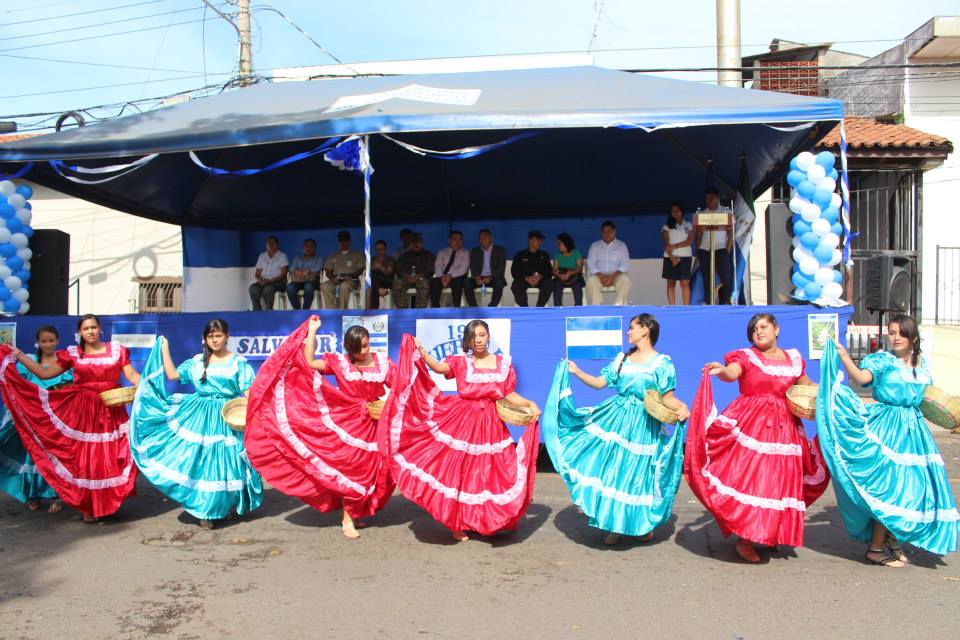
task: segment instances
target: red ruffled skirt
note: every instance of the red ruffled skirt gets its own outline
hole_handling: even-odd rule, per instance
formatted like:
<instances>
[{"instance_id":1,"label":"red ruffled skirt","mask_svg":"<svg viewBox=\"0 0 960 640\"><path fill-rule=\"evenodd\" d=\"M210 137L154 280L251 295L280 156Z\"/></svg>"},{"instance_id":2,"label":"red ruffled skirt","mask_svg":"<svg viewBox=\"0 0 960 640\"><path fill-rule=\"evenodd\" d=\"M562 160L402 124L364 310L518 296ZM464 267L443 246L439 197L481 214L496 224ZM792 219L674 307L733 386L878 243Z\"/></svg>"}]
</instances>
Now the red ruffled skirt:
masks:
<instances>
[{"instance_id":1,"label":"red ruffled skirt","mask_svg":"<svg viewBox=\"0 0 960 640\"><path fill-rule=\"evenodd\" d=\"M396 386L387 400L381 419L381 448L388 454L392 473L402 494L426 510L439 522L451 530L473 531L483 535L493 535L499 531L515 529L532 500L538 449L538 425L534 423L527 427L521 439L515 443L496 411L495 400L444 396L430 377L419 353L412 346L412 339L406 335L401 349Z\"/></svg>"},{"instance_id":2,"label":"red ruffled skirt","mask_svg":"<svg viewBox=\"0 0 960 640\"><path fill-rule=\"evenodd\" d=\"M82 385L71 385L59 390L44 390L26 380L17 372L13 356L4 348L0 365L0 388L22 442L42 475L64 503L92 517L107 516L117 511L126 497L135 493L136 468L133 463L128 437L129 420L125 406L106 407L98 393L110 388L107 384L93 388Z\"/></svg>"},{"instance_id":3,"label":"red ruffled skirt","mask_svg":"<svg viewBox=\"0 0 960 640\"><path fill-rule=\"evenodd\" d=\"M705 373L697 394L689 423L685 463L691 488L697 497L714 516L724 536L732 534L760 544L802 546L805 509L817 500L827 487L829 478L816 438L807 441L800 421L789 413L783 397L771 395L738 396L719 416L713 401L711 378Z\"/></svg>"},{"instance_id":4,"label":"red ruffled skirt","mask_svg":"<svg viewBox=\"0 0 960 640\"><path fill-rule=\"evenodd\" d=\"M343 508L353 519L369 516L385 506L395 489L377 441L377 423L367 413L367 399L348 396L322 379L320 374L307 366L302 354L305 329L291 335L261 367L250 391L244 445L248 456L253 465L270 485L283 493L300 499L322 512Z\"/></svg>"}]
</instances>

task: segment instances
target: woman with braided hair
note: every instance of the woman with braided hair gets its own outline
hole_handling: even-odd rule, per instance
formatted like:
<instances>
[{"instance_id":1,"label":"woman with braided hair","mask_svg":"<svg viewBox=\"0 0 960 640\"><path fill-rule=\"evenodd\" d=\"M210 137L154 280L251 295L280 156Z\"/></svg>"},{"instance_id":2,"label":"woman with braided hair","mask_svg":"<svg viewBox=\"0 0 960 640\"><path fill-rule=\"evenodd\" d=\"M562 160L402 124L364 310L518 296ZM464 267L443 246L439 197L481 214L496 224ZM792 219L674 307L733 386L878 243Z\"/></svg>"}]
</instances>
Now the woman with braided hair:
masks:
<instances>
[{"instance_id":1,"label":"woman with braided hair","mask_svg":"<svg viewBox=\"0 0 960 640\"><path fill-rule=\"evenodd\" d=\"M177 366L173 363L166 338L158 338L143 371L131 417L130 442L135 462L143 474L163 493L183 506L184 510L199 519L201 527L211 529L216 520L228 518L234 513L242 515L260 506L262 498L262 480L248 460L241 435L231 430L222 418L222 407L230 400L246 395L254 379L254 370L244 358L227 350L228 326L225 320L213 319L207 322L203 332L203 351ZM164 373L169 380L192 384L196 392L192 394L168 394L164 382Z\"/></svg>"},{"instance_id":2,"label":"woman with braided hair","mask_svg":"<svg viewBox=\"0 0 960 640\"><path fill-rule=\"evenodd\" d=\"M887 330L889 349L868 355L857 366L840 343L828 343L821 364L821 383L817 406L817 424L825 461L830 469L841 515L850 537L867 543L866 560L873 564L890 567L902 567L909 561L900 544L905 541L939 555L957 551L960 520L941 455L919 408L926 387L933 383L926 361L920 354L919 330L915 318L899 313L889 319ZM871 389L875 403L865 406L854 392L842 384L841 365L852 381Z\"/></svg>"}]
</instances>

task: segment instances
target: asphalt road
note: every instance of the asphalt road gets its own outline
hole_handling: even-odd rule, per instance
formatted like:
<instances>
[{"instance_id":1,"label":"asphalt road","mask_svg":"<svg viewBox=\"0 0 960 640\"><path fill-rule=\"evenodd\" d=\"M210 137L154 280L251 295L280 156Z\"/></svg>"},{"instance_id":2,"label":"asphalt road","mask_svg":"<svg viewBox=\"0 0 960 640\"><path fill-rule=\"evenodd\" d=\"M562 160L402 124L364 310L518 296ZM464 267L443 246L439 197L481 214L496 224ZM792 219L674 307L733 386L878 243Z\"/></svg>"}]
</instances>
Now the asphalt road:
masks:
<instances>
[{"instance_id":1,"label":"asphalt road","mask_svg":"<svg viewBox=\"0 0 960 640\"><path fill-rule=\"evenodd\" d=\"M116 516L99 525L84 525L75 511L31 513L10 498L0 496L0 639L205 638L429 638L715 638L719 639L802 638L960 638L960 555L942 558L908 548L912 564L903 570L869 566L863 562L864 545L849 540L842 529L832 489L808 512L805 547L774 552L763 565L751 566L738 561L731 546L684 484L677 497L674 517L647 546L629 542L610 548L602 544L602 533L587 527L555 473L540 473L533 505L517 533L457 544L424 512L397 495L355 542L340 535L336 514L320 514L270 489L257 513L208 532L144 482ZM960 495L960 437L937 429L936 436L951 476L954 495Z\"/></svg>"}]
</instances>

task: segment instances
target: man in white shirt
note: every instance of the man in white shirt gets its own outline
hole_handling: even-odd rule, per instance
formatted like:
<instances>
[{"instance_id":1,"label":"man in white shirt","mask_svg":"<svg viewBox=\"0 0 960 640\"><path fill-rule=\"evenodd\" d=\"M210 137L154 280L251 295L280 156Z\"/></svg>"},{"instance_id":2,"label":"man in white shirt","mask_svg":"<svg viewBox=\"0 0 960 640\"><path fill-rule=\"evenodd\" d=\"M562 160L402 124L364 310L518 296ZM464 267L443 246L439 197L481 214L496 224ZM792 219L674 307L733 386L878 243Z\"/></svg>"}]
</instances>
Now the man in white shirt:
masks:
<instances>
[{"instance_id":1,"label":"man in white shirt","mask_svg":"<svg viewBox=\"0 0 960 640\"><path fill-rule=\"evenodd\" d=\"M469 252L463 248L463 236L460 231L454 230L449 233L448 240L449 246L438 251L434 265L433 276L430 282L430 288L431 306L435 308L440 307L441 294L443 289L449 287L451 291L452 307L457 308L461 306L461 302L465 279L469 269Z\"/></svg>"},{"instance_id":2,"label":"man in white shirt","mask_svg":"<svg viewBox=\"0 0 960 640\"><path fill-rule=\"evenodd\" d=\"M695 215L693 230L697 244L697 257L703 285L704 304L711 304L711 287L715 286L715 279L710 267L711 234L714 237L716 276L721 282L717 296L718 305L731 304L733 279L731 258L733 245L733 234L732 223L725 227L699 227ZM732 213L729 208L720 204L718 189L710 187L705 190L705 213Z\"/></svg>"},{"instance_id":3,"label":"man in white shirt","mask_svg":"<svg viewBox=\"0 0 960 640\"><path fill-rule=\"evenodd\" d=\"M632 285L628 276L629 268L629 252L626 244L616 238L616 227L612 221L608 220L602 223L601 230L602 239L593 243L590 247L586 263L590 275L586 284L588 305L602 305L602 288L612 286L615 290L615 305L626 305Z\"/></svg>"},{"instance_id":4,"label":"man in white shirt","mask_svg":"<svg viewBox=\"0 0 960 640\"><path fill-rule=\"evenodd\" d=\"M285 291L289 261L285 253L279 250L279 239L275 236L268 236L266 240L266 250L260 254L256 263L255 282L250 285L249 294L253 310L272 310L276 293Z\"/></svg>"}]
</instances>

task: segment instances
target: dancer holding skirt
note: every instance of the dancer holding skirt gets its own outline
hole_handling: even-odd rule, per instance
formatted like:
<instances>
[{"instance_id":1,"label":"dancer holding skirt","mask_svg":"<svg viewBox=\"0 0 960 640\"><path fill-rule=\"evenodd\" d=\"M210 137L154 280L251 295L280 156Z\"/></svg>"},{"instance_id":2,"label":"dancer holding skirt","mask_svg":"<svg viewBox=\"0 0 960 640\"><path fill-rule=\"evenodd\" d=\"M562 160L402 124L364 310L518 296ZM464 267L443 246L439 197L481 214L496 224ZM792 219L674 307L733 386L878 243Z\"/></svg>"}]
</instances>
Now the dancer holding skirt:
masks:
<instances>
[{"instance_id":1,"label":"dancer holding skirt","mask_svg":"<svg viewBox=\"0 0 960 640\"><path fill-rule=\"evenodd\" d=\"M47 512L56 513L62 510L62 503L51 486L46 482L21 441L11 416L4 406L0 404L0 490L25 503L32 512L40 508L42 500L51 500ZM31 357L44 369L56 364L57 358L56 352L59 340L58 330L51 326L42 326L36 333L38 354ZM17 370L23 378L47 390L61 387L73 381L72 371L66 371L58 376L44 381L33 374L22 364L17 364Z\"/></svg>"},{"instance_id":2,"label":"dancer holding skirt","mask_svg":"<svg viewBox=\"0 0 960 640\"><path fill-rule=\"evenodd\" d=\"M370 416L368 404L379 399L392 384L396 366L388 358L370 352L368 331L359 325L347 329L343 342L346 355L327 353L316 359L316 333L322 322L315 315L290 335L261 368L251 393L245 439L249 457L271 486L324 512L342 509L342 532L349 539L359 538L357 527L363 526L362 518L372 515L385 506L394 489L385 460L381 454L377 439L378 422ZM323 374L334 376L337 388L323 378Z\"/></svg>"},{"instance_id":3,"label":"dancer holding skirt","mask_svg":"<svg viewBox=\"0 0 960 640\"><path fill-rule=\"evenodd\" d=\"M513 530L526 511L532 497L538 448L538 429L536 420L532 421L516 444L497 412L496 401L502 398L539 416L538 405L516 393L516 374L509 357L489 353L489 327L483 320L472 320L465 328L462 341L463 354L448 356L441 362L429 354L416 338L405 334L401 347L396 387L385 405L381 421L387 428L380 432L382 447L388 457L397 485L406 497L419 505L450 530L457 541L467 540L465 530L491 536L501 530ZM448 378L456 379L458 396L444 396L429 375L427 367Z\"/></svg>"},{"instance_id":4,"label":"dancer holding skirt","mask_svg":"<svg viewBox=\"0 0 960 640\"><path fill-rule=\"evenodd\" d=\"M145 366L131 416L130 440L135 462L143 475L165 495L181 504L185 511L199 519L201 528L212 529L216 520L245 514L260 506L262 499L262 481L245 454L242 435L235 433L224 421L222 410L227 401L245 396L254 378L254 371L246 359L227 350L229 330L225 320L213 319L206 323L203 333L203 351L177 366L173 362L166 338L158 338ZM191 394L167 394L164 373L168 379L193 386L196 391Z\"/></svg>"},{"instance_id":5,"label":"dancer holding skirt","mask_svg":"<svg viewBox=\"0 0 960 640\"><path fill-rule=\"evenodd\" d=\"M544 441L554 465L569 488L573 501L588 518L591 526L610 532L605 539L606 544L617 544L621 535L639 536L642 543L653 539L653 530L669 518L683 468L683 443L689 409L675 396L676 372L670 357L653 350L659 335L659 324L651 314L640 314L631 320L627 334L632 350L622 353L597 376L586 374L572 361L562 361L557 367L543 418ZM574 404L570 382L570 373L595 390L613 386L618 392L595 407L577 408ZM671 435L644 407L645 392L652 389L660 395L662 403L678 414L679 424Z\"/></svg>"},{"instance_id":6,"label":"dancer holding skirt","mask_svg":"<svg viewBox=\"0 0 960 640\"><path fill-rule=\"evenodd\" d=\"M908 560L899 543L910 543L938 555L957 551L960 520L941 455L919 408L926 386L933 383L926 361L920 354L919 332L916 321L910 316L899 314L890 318L887 334L890 350L867 355L858 367L843 347L833 343L827 344L821 366L821 385L817 401L817 423L824 456L833 477L840 512L848 532L854 539L869 543L865 559L877 565L902 567ZM871 389L875 403L865 406L857 395L842 383L841 365L852 380Z\"/></svg>"},{"instance_id":7,"label":"dancer holding skirt","mask_svg":"<svg viewBox=\"0 0 960 640\"><path fill-rule=\"evenodd\" d=\"M80 344L57 352L57 361L45 367L16 349L0 345L0 390L22 441L40 472L64 503L81 511L86 522L93 522L116 511L126 497L134 493L136 473L128 441L129 420L125 406L106 406L99 393L118 388L121 372L131 384L138 384L139 375L130 363L127 349L118 343L103 343L99 318L89 313L79 319L78 328ZM41 380L54 379L72 369L75 384L48 391L24 379L13 365L15 360Z\"/></svg>"},{"instance_id":8,"label":"dancer holding skirt","mask_svg":"<svg viewBox=\"0 0 960 640\"><path fill-rule=\"evenodd\" d=\"M807 440L800 420L788 411L785 392L794 384L812 385L805 373L805 363L797 349L780 349L777 343L779 328L774 315L761 313L753 316L748 324L747 335L753 346L728 353L724 363L707 362L690 419L686 458L689 485L697 497L714 516L724 536L739 535L735 550L746 562L760 562L754 544L799 546L803 544L804 517L806 509L826 490L829 478L816 442ZM711 374L726 382L738 381L740 393L718 416L712 397Z\"/></svg>"}]
</instances>

